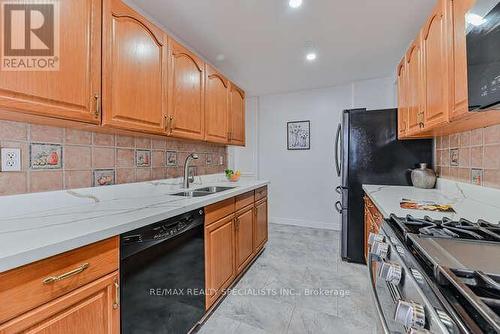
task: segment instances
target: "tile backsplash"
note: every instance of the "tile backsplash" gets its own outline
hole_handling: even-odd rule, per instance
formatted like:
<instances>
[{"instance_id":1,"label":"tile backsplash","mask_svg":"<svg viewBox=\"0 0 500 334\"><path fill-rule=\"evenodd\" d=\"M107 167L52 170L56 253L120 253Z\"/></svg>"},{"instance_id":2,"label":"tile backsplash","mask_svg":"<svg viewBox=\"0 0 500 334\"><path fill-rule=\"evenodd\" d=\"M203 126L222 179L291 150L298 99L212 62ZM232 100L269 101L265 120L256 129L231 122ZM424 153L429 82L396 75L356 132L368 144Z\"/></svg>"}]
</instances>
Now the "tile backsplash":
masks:
<instances>
[{"instance_id":1,"label":"tile backsplash","mask_svg":"<svg viewBox=\"0 0 500 334\"><path fill-rule=\"evenodd\" d=\"M160 137L151 138L147 137L107 134L71 129L0 120L0 148L19 148L21 152L21 172L0 172L0 195L6 195L116 184L180 177L183 172L182 166L186 157L194 151L201 157L191 162L194 167L190 172L200 175L220 173L225 170L227 162L227 152L226 147L207 143L186 141Z\"/></svg>"},{"instance_id":2,"label":"tile backsplash","mask_svg":"<svg viewBox=\"0 0 500 334\"><path fill-rule=\"evenodd\" d=\"M493 126L435 138L436 146L436 169L440 177L474 184L489 187L500 188L500 125Z\"/></svg>"}]
</instances>

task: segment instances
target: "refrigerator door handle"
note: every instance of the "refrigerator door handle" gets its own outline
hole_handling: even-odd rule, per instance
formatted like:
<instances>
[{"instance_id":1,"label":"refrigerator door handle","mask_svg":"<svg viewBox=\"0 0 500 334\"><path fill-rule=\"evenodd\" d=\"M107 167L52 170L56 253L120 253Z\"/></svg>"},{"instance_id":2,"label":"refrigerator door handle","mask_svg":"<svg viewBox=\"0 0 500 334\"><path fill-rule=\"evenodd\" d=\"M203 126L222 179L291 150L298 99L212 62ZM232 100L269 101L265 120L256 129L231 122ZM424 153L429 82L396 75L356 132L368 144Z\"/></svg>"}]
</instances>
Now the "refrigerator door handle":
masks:
<instances>
[{"instance_id":1,"label":"refrigerator door handle","mask_svg":"<svg viewBox=\"0 0 500 334\"><path fill-rule=\"evenodd\" d=\"M340 201L337 201L335 204L335 208L338 213L341 214L342 214L343 210L343 209L342 205Z\"/></svg>"},{"instance_id":2,"label":"refrigerator door handle","mask_svg":"<svg viewBox=\"0 0 500 334\"><path fill-rule=\"evenodd\" d=\"M343 125L339 124L337 130L337 132L335 142L335 165L337 173L337 176L340 177L341 175L341 165L339 153L340 149L340 138L341 134L342 126Z\"/></svg>"}]
</instances>

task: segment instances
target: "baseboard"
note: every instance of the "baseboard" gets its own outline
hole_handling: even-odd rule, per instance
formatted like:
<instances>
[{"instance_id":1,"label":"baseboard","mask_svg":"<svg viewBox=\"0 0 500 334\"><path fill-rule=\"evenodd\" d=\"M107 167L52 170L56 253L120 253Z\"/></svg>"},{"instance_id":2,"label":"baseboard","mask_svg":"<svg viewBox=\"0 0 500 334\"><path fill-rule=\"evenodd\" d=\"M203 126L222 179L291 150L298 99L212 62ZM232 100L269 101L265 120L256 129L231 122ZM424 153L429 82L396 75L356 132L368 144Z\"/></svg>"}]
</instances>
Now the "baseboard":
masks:
<instances>
[{"instance_id":1,"label":"baseboard","mask_svg":"<svg viewBox=\"0 0 500 334\"><path fill-rule=\"evenodd\" d=\"M278 217L270 217L270 223L299 226L304 227L316 228L321 229L327 229L331 230L340 231L340 223L324 222L308 220L294 219Z\"/></svg>"}]
</instances>

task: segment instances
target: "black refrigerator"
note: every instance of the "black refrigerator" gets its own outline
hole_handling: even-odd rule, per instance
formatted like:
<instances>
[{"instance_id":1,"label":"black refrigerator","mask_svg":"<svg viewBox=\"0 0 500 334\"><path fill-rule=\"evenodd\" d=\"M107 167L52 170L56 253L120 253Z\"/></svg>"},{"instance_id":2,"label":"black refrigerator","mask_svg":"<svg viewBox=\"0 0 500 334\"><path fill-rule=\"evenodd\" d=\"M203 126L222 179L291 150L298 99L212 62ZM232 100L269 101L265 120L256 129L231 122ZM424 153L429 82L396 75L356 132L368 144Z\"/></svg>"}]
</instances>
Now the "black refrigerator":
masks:
<instances>
[{"instance_id":1,"label":"black refrigerator","mask_svg":"<svg viewBox=\"0 0 500 334\"><path fill-rule=\"evenodd\" d=\"M342 215L341 256L344 261L359 263L365 263L364 254L364 208L362 184L396 185L411 185L410 174L408 170L416 167L418 163L425 162L432 166L432 139L401 141L397 139L397 109L373 110L357 109L343 111L342 122L337 129L335 158L337 173L341 178L341 184L337 188L337 192L341 194L341 200L335 204L337 211Z\"/></svg>"}]
</instances>

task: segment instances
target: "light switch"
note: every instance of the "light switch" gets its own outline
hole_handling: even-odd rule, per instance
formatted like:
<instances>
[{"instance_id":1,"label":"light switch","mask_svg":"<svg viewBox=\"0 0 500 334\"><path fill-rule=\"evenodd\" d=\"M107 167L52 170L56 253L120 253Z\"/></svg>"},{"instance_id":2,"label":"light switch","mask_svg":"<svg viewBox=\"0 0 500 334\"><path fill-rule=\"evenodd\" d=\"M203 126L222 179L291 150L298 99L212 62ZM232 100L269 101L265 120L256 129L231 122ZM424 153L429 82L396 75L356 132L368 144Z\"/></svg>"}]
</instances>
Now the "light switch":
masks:
<instances>
[{"instance_id":1,"label":"light switch","mask_svg":"<svg viewBox=\"0 0 500 334\"><path fill-rule=\"evenodd\" d=\"M18 148L2 148L1 151L1 171L4 172L8 172L21 171L21 150Z\"/></svg>"}]
</instances>

